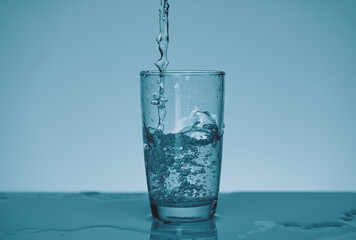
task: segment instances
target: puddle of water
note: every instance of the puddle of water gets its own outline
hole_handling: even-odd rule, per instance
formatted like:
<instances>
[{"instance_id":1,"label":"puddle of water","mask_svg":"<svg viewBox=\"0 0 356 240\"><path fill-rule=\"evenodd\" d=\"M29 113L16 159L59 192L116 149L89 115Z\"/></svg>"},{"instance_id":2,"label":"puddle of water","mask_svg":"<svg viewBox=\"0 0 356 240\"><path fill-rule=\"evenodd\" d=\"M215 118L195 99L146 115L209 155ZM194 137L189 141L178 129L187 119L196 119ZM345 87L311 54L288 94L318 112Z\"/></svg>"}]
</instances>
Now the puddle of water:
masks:
<instances>
[{"instance_id":1,"label":"puddle of water","mask_svg":"<svg viewBox=\"0 0 356 240\"><path fill-rule=\"evenodd\" d=\"M114 201L128 201L147 200L148 202L148 196L147 194L139 193L116 194L114 193L108 194L97 192L81 192L80 194L85 198L91 199L92 200L101 202Z\"/></svg>"},{"instance_id":2,"label":"puddle of water","mask_svg":"<svg viewBox=\"0 0 356 240\"><path fill-rule=\"evenodd\" d=\"M77 194L15 193L0 193L0 240L35 239L132 239L202 239L278 239L282 236L287 236L288 240L301 239L306 240L311 239L334 240L356 239L356 194L280 193L247 193L221 194L219 198L217 217L212 221L190 224L166 224L151 218L147 194L105 194L97 192L85 192Z\"/></svg>"},{"instance_id":3,"label":"puddle of water","mask_svg":"<svg viewBox=\"0 0 356 240\"><path fill-rule=\"evenodd\" d=\"M0 191L0 203L6 201L8 198L5 193L1 193Z\"/></svg>"},{"instance_id":4,"label":"puddle of water","mask_svg":"<svg viewBox=\"0 0 356 240\"><path fill-rule=\"evenodd\" d=\"M310 224L296 223L291 222L289 223L282 223L281 226L288 228L292 230L311 231L321 231L328 230L332 228L336 228L345 227L345 224L341 222L326 222L314 223Z\"/></svg>"},{"instance_id":5,"label":"puddle of water","mask_svg":"<svg viewBox=\"0 0 356 240\"><path fill-rule=\"evenodd\" d=\"M340 219L342 222L350 226L352 226L356 228L356 209L354 209L343 213L341 218Z\"/></svg>"}]
</instances>

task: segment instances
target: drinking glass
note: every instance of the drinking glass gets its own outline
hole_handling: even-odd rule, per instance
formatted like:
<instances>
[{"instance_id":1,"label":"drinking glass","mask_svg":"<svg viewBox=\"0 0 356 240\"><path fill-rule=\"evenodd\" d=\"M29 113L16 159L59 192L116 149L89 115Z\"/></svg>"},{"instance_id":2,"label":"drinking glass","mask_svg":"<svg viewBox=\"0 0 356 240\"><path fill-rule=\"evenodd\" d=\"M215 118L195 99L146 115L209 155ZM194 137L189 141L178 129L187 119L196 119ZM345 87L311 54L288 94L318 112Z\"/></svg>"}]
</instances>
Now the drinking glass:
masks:
<instances>
[{"instance_id":1,"label":"drinking glass","mask_svg":"<svg viewBox=\"0 0 356 240\"><path fill-rule=\"evenodd\" d=\"M176 223L178 222L170 223L165 223L159 220L154 219L152 222L151 229L150 240L193 240L191 239L198 240L218 240L218 234L216 224L214 219L207 221L198 222L190 223L192 222L186 223Z\"/></svg>"},{"instance_id":2,"label":"drinking glass","mask_svg":"<svg viewBox=\"0 0 356 240\"><path fill-rule=\"evenodd\" d=\"M168 71L163 74L157 71L142 71L140 75L141 104L143 128L144 156L147 181L150 203L153 216L167 222L184 222L201 221L214 217L218 197L222 154L224 102L224 71Z\"/></svg>"}]
</instances>

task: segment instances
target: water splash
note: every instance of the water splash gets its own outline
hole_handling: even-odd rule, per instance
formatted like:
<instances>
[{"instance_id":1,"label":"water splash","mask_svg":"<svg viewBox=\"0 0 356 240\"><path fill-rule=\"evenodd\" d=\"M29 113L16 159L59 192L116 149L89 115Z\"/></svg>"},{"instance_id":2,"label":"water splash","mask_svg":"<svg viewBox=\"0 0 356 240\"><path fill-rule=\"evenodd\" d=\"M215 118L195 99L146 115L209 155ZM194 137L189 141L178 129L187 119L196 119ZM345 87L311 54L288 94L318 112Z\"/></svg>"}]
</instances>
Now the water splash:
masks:
<instances>
[{"instance_id":1,"label":"water splash","mask_svg":"<svg viewBox=\"0 0 356 240\"><path fill-rule=\"evenodd\" d=\"M197 110L191 115L193 120L189 126L185 126L181 131L174 133L164 134L161 130L143 126L145 148L144 149L149 191L151 199L154 203L169 203L173 206L183 205L188 206L194 203L194 205L202 205L217 198L219 186L219 179L221 164L222 134L220 135L217 125L211 113L207 113L203 111Z\"/></svg>"}]
</instances>

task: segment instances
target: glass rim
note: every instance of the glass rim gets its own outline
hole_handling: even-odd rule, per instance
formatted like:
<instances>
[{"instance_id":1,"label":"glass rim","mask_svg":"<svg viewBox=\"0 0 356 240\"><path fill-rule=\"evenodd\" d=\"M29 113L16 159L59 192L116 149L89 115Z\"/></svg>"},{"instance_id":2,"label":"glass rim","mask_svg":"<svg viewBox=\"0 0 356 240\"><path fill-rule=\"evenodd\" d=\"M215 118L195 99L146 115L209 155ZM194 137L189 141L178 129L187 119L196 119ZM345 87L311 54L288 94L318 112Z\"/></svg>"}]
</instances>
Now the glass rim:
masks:
<instances>
[{"instance_id":1,"label":"glass rim","mask_svg":"<svg viewBox=\"0 0 356 240\"><path fill-rule=\"evenodd\" d=\"M224 71L214 70L169 70L164 73L164 77L165 76L190 76L195 75L193 76L200 75L219 75L224 76L225 74L225 72ZM157 70L149 70L145 71L141 71L140 74L142 76L161 76L163 73L162 73Z\"/></svg>"}]
</instances>

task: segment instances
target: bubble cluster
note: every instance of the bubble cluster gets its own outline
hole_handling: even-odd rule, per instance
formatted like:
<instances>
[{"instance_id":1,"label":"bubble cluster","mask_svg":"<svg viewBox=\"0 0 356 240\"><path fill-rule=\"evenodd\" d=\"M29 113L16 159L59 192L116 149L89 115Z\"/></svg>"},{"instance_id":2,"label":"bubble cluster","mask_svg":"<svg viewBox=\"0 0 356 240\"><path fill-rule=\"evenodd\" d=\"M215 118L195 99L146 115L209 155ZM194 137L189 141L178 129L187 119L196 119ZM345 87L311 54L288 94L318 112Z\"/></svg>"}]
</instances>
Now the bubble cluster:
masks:
<instances>
[{"instance_id":1,"label":"bubble cluster","mask_svg":"<svg viewBox=\"0 0 356 240\"><path fill-rule=\"evenodd\" d=\"M221 164L222 136L219 133L218 128L215 122L210 122L206 124L199 124L195 123L190 126L186 127L177 133L164 134L161 130L149 127L144 127L144 138L145 146L144 151L148 185L151 201L157 204L180 206L203 204L217 198L219 187L219 179Z\"/></svg>"}]
</instances>

